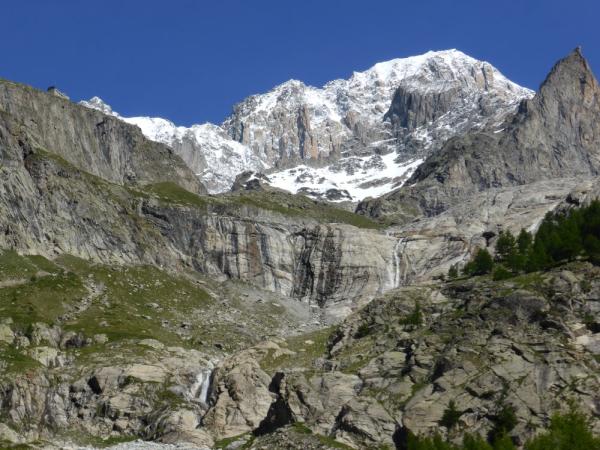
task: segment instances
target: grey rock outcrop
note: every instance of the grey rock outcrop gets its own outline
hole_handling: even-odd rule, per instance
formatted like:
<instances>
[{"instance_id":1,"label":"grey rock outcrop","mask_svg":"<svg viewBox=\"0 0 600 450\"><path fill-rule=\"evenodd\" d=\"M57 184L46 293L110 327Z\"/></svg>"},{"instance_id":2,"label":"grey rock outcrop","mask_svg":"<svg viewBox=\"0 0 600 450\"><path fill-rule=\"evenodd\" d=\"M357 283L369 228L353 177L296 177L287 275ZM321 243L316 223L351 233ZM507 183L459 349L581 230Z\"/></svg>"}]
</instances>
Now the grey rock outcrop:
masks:
<instances>
[{"instance_id":1,"label":"grey rock outcrop","mask_svg":"<svg viewBox=\"0 0 600 450\"><path fill-rule=\"evenodd\" d=\"M212 374L210 400L213 405L203 419L203 425L210 430L219 439L236 436L256 429L266 415L273 400L269 387L271 379L260 367L252 353L242 352L234 357L221 363Z\"/></svg>"},{"instance_id":2,"label":"grey rock outcrop","mask_svg":"<svg viewBox=\"0 0 600 450\"><path fill-rule=\"evenodd\" d=\"M423 282L447 274L451 265L456 264L461 266L470 260L477 249L486 247L493 253L495 240L501 231L508 230L516 235L523 229L534 231L548 212L563 209L569 198L579 195L582 200L592 197L597 181L593 179L584 179L564 178L538 182L520 186L490 189L473 195L435 216L420 218L404 225L388 229L388 233L397 239L395 254L397 258L396 268L396 285L406 285ZM487 241L485 235L491 236Z\"/></svg>"},{"instance_id":3,"label":"grey rock outcrop","mask_svg":"<svg viewBox=\"0 0 600 450\"><path fill-rule=\"evenodd\" d=\"M438 287L407 287L389 293L348 318L330 335L325 358L314 359L311 366L293 366L285 359L287 368L273 369L276 354L253 351L254 357L271 367L273 377L270 385L274 400L256 434L261 436L300 422L306 428L357 448L399 445L406 433L429 435L440 432L452 439L459 439L463 432L486 434L492 430L502 407L515 413L516 426L509 430L513 440L520 445L537 430L545 426L553 412L563 409L570 398L589 416L594 430L600 429L599 390L597 347L589 344L597 334L596 328L581 326L581 320L598 310L598 268L585 263L576 264L540 275L539 285L528 284L526 279L497 282L478 278L442 284ZM459 418L451 430L445 428L442 417L453 401ZM417 321L406 321L419 303L422 318Z\"/></svg>"},{"instance_id":4,"label":"grey rock outcrop","mask_svg":"<svg viewBox=\"0 0 600 450\"><path fill-rule=\"evenodd\" d=\"M37 347L28 352L42 364L38 370L32 367L24 373L14 372L11 377L0 368L0 411L7 426L5 430L0 429L0 442L11 441L15 443L23 443L50 438L61 430L69 430L105 438L117 435L135 435L164 442L187 443L203 447L213 446L213 439L206 430L197 428L206 408L194 399L175 392L185 392L193 375L201 372L211 365L199 351L173 348L145 355L147 361L143 363L117 363L118 357L111 355L95 362L115 365L89 367L85 364L75 364L62 358L63 363L56 365L58 349L50 347Z\"/></svg>"}]
</instances>

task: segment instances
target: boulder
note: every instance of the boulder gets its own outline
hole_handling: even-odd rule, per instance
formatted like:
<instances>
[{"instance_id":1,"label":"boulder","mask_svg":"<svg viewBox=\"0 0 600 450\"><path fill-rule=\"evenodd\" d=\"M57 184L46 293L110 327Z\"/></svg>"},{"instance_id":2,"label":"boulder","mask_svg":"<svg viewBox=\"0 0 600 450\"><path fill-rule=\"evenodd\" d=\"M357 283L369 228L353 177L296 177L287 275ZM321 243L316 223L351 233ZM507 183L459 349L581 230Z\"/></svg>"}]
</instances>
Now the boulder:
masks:
<instances>
[{"instance_id":1,"label":"boulder","mask_svg":"<svg viewBox=\"0 0 600 450\"><path fill-rule=\"evenodd\" d=\"M29 356L33 359L37 361L44 366L48 368L61 367L65 362L65 358L61 355L57 349L49 347L42 346L40 347L31 348L28 352Z\"/></svg>"},{"instance_id":2,"label":"boulder","mask_svg":"<svg viewBox=\"0 0 600 450\"><path fill-rule=\"evenodd\" d=\"M0 343L12 344L14 340L15 336L13 332L9 326L5 324L0 324Z\"/></svg>"},{"instance_id":3,"label":"boulder","mask_svg":"<svg viewBox=\"0 0 600 450\"><path fill-rule=\"evenodd\" d=\"M359 397L349 401L343 407L336 421L336 428L334 432L336 439L354 446L361 447L366 447L387 445L392 449L395 445L393 441L393 436L398 426L395 419L385 410L379 402L372 398L366 397Z\"/></svg>"},{"instance_id":4,"label":"boulder","mask_svg":"<svg viewBox=\"0 0 600 450\"><path fill-rule=\"evenodd\" d=\"M214 371L209 397L211 407L203 419L203 425L208 428L217 440L242 434L257 428L266 415L275 396L268 390L272 378L264 372L250 351L243 351L221 362Z\"/></svg>"}]
</instances>

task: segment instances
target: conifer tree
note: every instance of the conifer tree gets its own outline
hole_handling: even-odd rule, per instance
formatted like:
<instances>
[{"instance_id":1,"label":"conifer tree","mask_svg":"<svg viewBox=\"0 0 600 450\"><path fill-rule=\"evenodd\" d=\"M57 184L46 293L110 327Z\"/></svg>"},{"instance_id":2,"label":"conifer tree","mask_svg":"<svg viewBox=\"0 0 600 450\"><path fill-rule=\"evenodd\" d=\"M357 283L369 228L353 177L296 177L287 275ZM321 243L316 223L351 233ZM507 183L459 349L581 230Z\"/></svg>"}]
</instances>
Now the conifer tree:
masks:
<instances>
[{"instance_id":1,"label":"conifer tree","mask_svg":"<svg viewBox=\"0 0 600 450\"><path fill-rule=\"evenodd\" d=\"M506 230L500 232L498 239L496 243L496 249L497 257L498 261L502 262L506 262L510 256L516 253L517 247L517 243L514 237L510 231Z\"/></svg>"},{"instance_id":2,"label":"conifer tree","mask_svg":"<svg viewBox=\"0 0 600 450\"><path fill-rule=\"evenodd\" d=\"M479 249L476 254L473 260L472 273L474 275L482 275L487 274L491 272L493 268L493 260L488 250L486 249Z\"/></svg>"},{"instance_id":3,"label":"conifer tree","mask_svg":"<svg viewBox=\"0 0 600 450\"><path fill-rule=\"evenodd\" d=\"M517 238L517 243L519 254L526 255L533 243L532 234L524 229L521 230Z\"/></svg>"}]
</instances>

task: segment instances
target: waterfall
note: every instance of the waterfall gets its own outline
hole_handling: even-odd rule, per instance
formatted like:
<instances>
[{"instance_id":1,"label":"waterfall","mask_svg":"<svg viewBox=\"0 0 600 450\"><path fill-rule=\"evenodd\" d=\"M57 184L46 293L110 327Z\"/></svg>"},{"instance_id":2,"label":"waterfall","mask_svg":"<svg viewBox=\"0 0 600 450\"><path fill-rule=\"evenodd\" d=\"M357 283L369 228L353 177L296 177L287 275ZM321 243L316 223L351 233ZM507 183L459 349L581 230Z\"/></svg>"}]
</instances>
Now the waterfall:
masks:
<instances>
[{"instance_id":1,"label":"waterfall","mask_svg":"<svg viewBox=\"0 0 600 450\"><path fill-rule=\"evenodd\" d=\"M208 392L210 385L212 370L208 370L210 371L204 371L202 374L202 380L199 391L199 395L198 397L202 404L207 404L208 396Z\"/></svg>"},{"instance_id":2,"label":"waterfall","mask_svg":"<svg viewBox=\"0 0 600 450\"><path fill-rule=\"evenodd\" d=\"M191 397L199 400L202 404L206 405L208 400L208 393L210 386L211 377L212 373L212 369L204 369L196 375L195 381L190 388Z\"/></svg>"},{"instance_id":3,"label":"waterfall","mask_svg":"<svg viewBox=\"0 0 600 450\"><path fill-rule=\"evenodd\" d=\"M394 263L394 269L393 288L399 287L400 282L400 258L399 253L400 247L404 241L404 238L399 238L396 243L393 251Z\"/></svg>"},{"instance_id":4,"label":"waterfall","mask_svg":"<svg viewBox=\"0 0 600 450\"><path fill-rule=\"evenodd\" d=\"M405 238L401 237L397 239L392 252L392 261L387 270L388 274L387 290L392 289L399 287L400 283L401 273L401 262L399 253L401 245L405 242ZM388 232L386 232L386 235L392 237L392 235Z\"/></svg>"}]
</instances>

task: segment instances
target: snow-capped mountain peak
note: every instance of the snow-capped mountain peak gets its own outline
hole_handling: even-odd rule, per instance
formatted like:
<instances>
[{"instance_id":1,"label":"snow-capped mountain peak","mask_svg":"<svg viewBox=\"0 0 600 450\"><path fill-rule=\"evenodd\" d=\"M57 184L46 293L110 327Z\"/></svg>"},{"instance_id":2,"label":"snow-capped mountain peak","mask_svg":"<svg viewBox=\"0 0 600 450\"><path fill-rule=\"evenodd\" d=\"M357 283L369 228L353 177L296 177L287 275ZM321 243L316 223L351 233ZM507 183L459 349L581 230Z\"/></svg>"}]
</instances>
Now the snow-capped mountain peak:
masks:
<instances>
[{"instance_id":1,"label":"snow-capped mountain peak","mask_svg":"<svg viewBox=\"0 0 600 450\"><path fill-rule=\"evenodd\" d=\"M211 192L222 192L229 189L238 173L245 171L267 172L273 183L293 191L312 192L318 196L322 189L338 187L349 192L346 197L356 201L367 195L380 195L399 186L408 170L414 170L414 164L438 148L448 139L471 128L484 127L497 122L513 111L521 100L532 95L532 91L521 87L507 79L489 63L477 60L454 49L380 62L361 72L355 72L347 79L336 79L320 87L314 87L293 79L280 84L268 92L251 96L234 106L233 113L221 125L205 124L182 128L165 119L146 117L122 118L97 97L81 104L113 115L138 126L148 138L170 145L203 180ZM343 173L354 182L346 183L341 178ZM353 176L362 170L365 176ZM294 173L287 171L299 166Z\"/></svg>"},{"instance_id":2,"label":"snow-capped mountain peak","mask_svg":"<svg viewBox=\"0 0 600 450\"><path fill-rule=\"evenodd\" d=\"M99 97L95 96L90 99L86 101L81 101L80 104L89 108L98 110L108 115L112 115L116 117L120 117L117 113L113 112L112 108Z\"/></svg>"}]
</instances>

